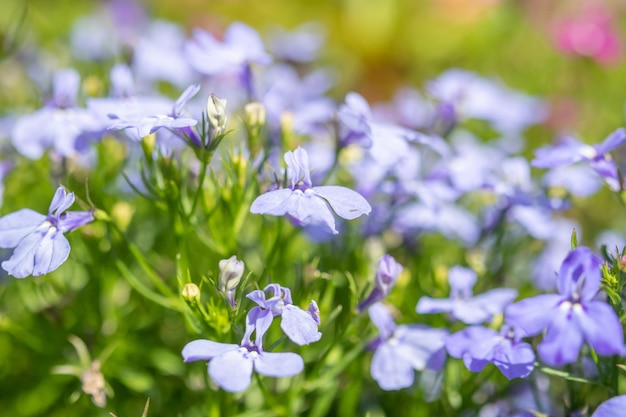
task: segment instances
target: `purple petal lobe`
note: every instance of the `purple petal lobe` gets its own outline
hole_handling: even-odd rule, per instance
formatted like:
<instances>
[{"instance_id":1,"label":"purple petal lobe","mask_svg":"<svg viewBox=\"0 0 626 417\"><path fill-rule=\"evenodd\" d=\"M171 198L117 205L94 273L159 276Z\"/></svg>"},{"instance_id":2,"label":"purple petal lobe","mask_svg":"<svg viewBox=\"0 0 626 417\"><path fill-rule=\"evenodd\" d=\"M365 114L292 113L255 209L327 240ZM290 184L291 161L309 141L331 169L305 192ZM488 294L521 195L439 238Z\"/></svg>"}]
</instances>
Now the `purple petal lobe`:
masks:
<instances>
[{"instance_id":1,"label":"purple petal lobe","mask_svg":"<svg viewBox=\"0 0 626 417\"><path fill-rule=\"evenodd\" d=\"M396 328L395 323L391 314L384 304L380 303L374 303L368 310L369 317L378 329L380 334L382 338L387 339L393 334Z\"/></svg>"},{"instance_id":2,"label":"purple petal lobe","mask_svg":"<svg viewBox=\"0 0 626 417\"><path fill-rule=\"evenodd\" d=\"M591 417L622 417L626 408L626 395L622 395L620 396L614 397L606 401L599 406Z\"/></svg>"},{"instance_id":3,"label":"purple petal lobe","mask_svg":"<svg viewBox=\"0 0 626 417\"><path fill-rule=\"evenodd\" d=\"M304 363L302 358L297 354L289 352L283 353L276 353L264 352L255 360L254 365L255 370L260 374L273 377L288 377L293 376L301 372L304 368Z\"/></svg>"},{"instance_id":4,"label":"purple petal lobe","mask_svg":"<svg viewBox=\"0 0 626 417\"><path fill-rule=\"evenodd\" d=\"M182 350L182 354L184 362L189 362L201 360L208 361L229 351L238 350L241 346L234 344L225 344L203 339L199 339L188 343Z\"/></svg>"},{"instance_id":5,"label":"purple petal lobe","mask_svg":"<svg viewBox=\"0 0 626 417\"><path fill-rule=\"evenodd\" d=\"M69 243L63 234L55 229L50 229L43 237L40 241L39 245L34 255L34 265L32 273L33 276L39 276L54 271L67 260L70 252L70 247Z\"/></svg>"},{"instance_id":6,"label":"purple petal lobe","mask_svg":"<svg viewBox=\"0 0 626 417\"><path fill-rule=\"evenodd\" d=\"M505 320L509 325L523 329L527 336L532 336L538 334L546 327L553 317L553 312L562 298L561 296L552 294L546 294L522 300L507 307L505 311Z\"/></svg>"},{"instance_id":7,"label":"purple petal lobe","mask_svg":"<svg viewBox=\"0 0 626 417\"><path fill-rule=\"evenodd\" d=\"M371 211L371 207L367 200L358 193L357 192L344 187L336 186L321 186L317 187L313 187L313 191L324 199L331 207L334 212L339 216L345 219L351 220L363 215L368 215Z\"/></svg>"},{"instance_id":8,"label":"purple petal lobe","mask_svg":"<svg viewBox=\"0 0 626 417\"><path fill-rule=\"evenodd\" d=\"M209 362L208 371L211 378L223 389L230 392L240 392L246 390L250 384L253 368L254 356L259 355L255 352L250 352L245 348L241 348L228 351L216 357Z\"/></svg>"},{"instance_id":9,"label":"purple petal lobe","mask_svg":"<svg viewBox=\"0 0 626 417\"><path fill-rule=\"evenodd\" d=\"M292 196L293 192L291 189L285 188L282 189L271 191L261 195L254 200L250 209L251 213L258 214L268 214L277 216L281 216L287 213L293 203L287 200Z\"/></svg>"},{"instance_id":10,"label":"purple petal lobe","mask_svg":"<svg viewBox=\"0 0 626 417\"><path fill-rule=\"evenodd\" d=\"M47 217L30 209L22 209L18 211L4 216L0 218L0 248L11 248L16 247L25 236L31 233L46 220Z\"/></svg>"},{"instance_id":11,"label":"purple petal lobe","mask_svg":"<svg viewBox=\"0 0 626 417\"><path fill-rule=\"evenodd\" d=\"M551 321L542 342L538 346L538 352L542 360L550 366L561 366L576 361L583 342L583 335L571 313L571 309L565 303L551 313L544 311L543 313L550 316Z\"/></svg>"},{"instance_id":12,"label":"purple petal lobe","mask_svg":"<svg viewBox=\"0 0 626 417\"><path fill-rule=\"evenodd\" d=\"M611 307L607 304L601 301L593 301L585 304L584 308L576 305L573 310L586 340L598 354L605 356L614 355L622 355L626 354L626 348L624 345L624 337L622 327L617 316Z\"/></svg>"},{"instance_id":13,"label":"purple petal lobe","mask_svg":"<svg viewBox=\"0 0 626 417\"><path fill-rule=\"evenodd\" d=\"M290 340L299 345L305 345L320 340L322 334L318 330L318 325L314 318L307 312L293 305L287 305L282 313L281 328L289 338Z\"/></svg>"},{"instance_id":14,"label":"purple petal lobe","mask_svg":"<svg viewBox=\"0 0 626 417\"><path fill-rule=\"evenodd\" d=\"M427 296L424 296L420 298L416 307L416 311L421 314L436 313L447 312L451 312L455 305L455 300L445 299L434 299Z\"/></svg>"},{"instance_id":15,"label":"purple petal lobe","mask_svg":"<svg viewBox=\"0 0 626 417\"><path fill-rule=\"evenodd\" d=\"M403 358L399 356L394 346L384 343L376 350L372 359L371 368L371 375L383 390L396 390L411 386L414 381L414 370L411 364Z\"/></svg>"}]
</instances>

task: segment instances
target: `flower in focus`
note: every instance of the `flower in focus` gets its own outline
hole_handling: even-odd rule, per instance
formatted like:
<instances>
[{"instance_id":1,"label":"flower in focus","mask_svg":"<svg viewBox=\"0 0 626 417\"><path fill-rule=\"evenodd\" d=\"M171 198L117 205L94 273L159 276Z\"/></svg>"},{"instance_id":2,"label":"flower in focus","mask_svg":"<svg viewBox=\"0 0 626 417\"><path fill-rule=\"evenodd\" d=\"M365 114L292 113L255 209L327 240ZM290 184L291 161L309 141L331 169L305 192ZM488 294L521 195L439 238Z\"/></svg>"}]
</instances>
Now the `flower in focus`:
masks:
<instances>
[{"instance_id":1,"label":"flower in focus","mask_svg":"<svg viewBox=\"0 0 626 417\"><path fill-rule=\"evenodd\" d=\"M448 331L417 325L396 325L388 309L381 303L375 303L368 310L370 318L379 330L380 336L370 344L370 348L375 350L371 366L371 375L383 390L396 390L411 386L415 380L414 372L427 369L438 371L442 368L445 362L445 338Z\"/></svg>"},{"instance_id":2,"label":"flower in focus","mask_svg":"<svg viewBox=\"0 0 626 417\"><path fill-rule=\"evenodd\" d=\"M517 378L526 378L534 368L535 355L530 344L521 341L521 335L518 330L517 334L512 328L504 325L499 333L491 329L480 326L472 326L446 337L446 348L451 357L462 358L467 368L473 372L479 372L489 363L493 363L508 379Z\"/></svg>"},{"instance_id":3,"label":"flower in focus","mask_svg":"<svg viewBox=\"0 0 626 417\"><path fill-rule=\"evenodd\" d=\"M399 276L403 269L402 265L396 262L394 258L388 254L381 257L378 262L378 266L375 278L375 287L369 295L357 308L359 312L364 310L373 304L380 301L387 296L395 284Z\"/></svg>"},{"instance_id":4,"label":"flower in focus","mask_svg":"<svg viewBox=\"0 0 626 417\"><path fill-rule=\"evenodd\" d=\"M448 278L451 289L449 299L433 299L427 296L421 297L416 307L418 314L447 312L454 318L468 324L476 324L484 322L496 315L501 314L505 306L517 297L517 290L506 288L494 289L474 297L471 291L477 280L476 273L471 269L459 266L455 266L449 269Z\"/></svg>"},{"instance_id":5,"label":"flower in focus","mask_svg":"<svg viewBox=\"0 0 626 417\"><path fill-rule=\"evenodd\" d=\"M277 284L270 284L263 291L259 290L253 291L246 296L258 305L250 310L247 317L248 322L255 322L257 329L262 328L264 333L271 324L274 317L281 316L281 328L291 341L299 345L305 345L320 340L322 335L318 330L320 319L319 309L314 301L312 301L307 312L292 304L291 292L289 288L282 287ZM273 296L267 299L265 292L269 290L273 291ZM258 338L256 344L260 344ZM257 330L257 338L259 334Z\"/></svg>"},{"instance_id":6,"label":"flower in focus","mask_svg":"<svg viewBox=\"0 0 626 417\"><path fill-rule=\"evenodd\" d=\"M0 248L16 248L9 260L2 262L2 267L11 275L17 278L23 278L30 275L37 276L49 273L55 270L67 260L70 252L70 245L64 234L90 222L94 219L92 211L66 211L73 203L75 199L74 193L67 193L63 187L59 187L56 192L50 205L47 216L40 214L30 209L22 209L0 218Z\"/></svg>"},{"instance_id":7,"label":"flower in focus","mask_svg":"<svg viewBox=\"0 0 626 417\"><path fill-rule=\"evenodd\" d=\"M585 247L579 247L570 251L561 266L557 281L558 294L546 294L526 299L511 305L505 310L505 320L512 326L521 328L529 337L546 330L543 340L537 348L542 360L552 366L559 366L577 361L584 340L600 355L605 356L626 354L622 327L618 318L613 310L606 302L595 299L600 289L602 260Z\"/></svg>"},{"instance_id":8,"label":"flower in focus","mask_svg":"<svg viewBox=\"0 0 626 417\"><path fill-rule=\"evenodd\" d=\"M304 149L299 147L294 151L288 151L284 156L287 166L287 176L291 183L291 187L270 191L256 198L252 204L250 211L256 214L267 214L277 216L287 215L295 225L300 226L319 225L333 233L337 234L333 212L344 219L352 220L364 214L369 214L372 206L358 193L342 186L321 186L313 187L310 178L308 154Z\"/></svg>"},{"instance_id":9,"label":"flower in focus","mask_svg":"<svg viewBox=\"0 0 626 417\"><path fill-rule=\"evenodd\" d=\"M247 320L246 331L240 345L215 342L210 340L201 339L190 342L182 349L183 362L189 362L201 360L209 361L208 374L220 387L229 392L241 392L248 388L251 382L253 370L263 375L274 377L289 377L300 373L304 368L304 361L298 354L289 352L280 353L266 352L257 341L261 341L267 328L259 328L256 321ZM256 330L257 343L250 340L250 336Z\"/></svg>"},{"instance_id":10,"label":"flower in focus","mask_svg":"<svg viewBox=\"0 0 626 417\"><path fill-rule=\"evenodd\" d=\"M220 271L219 278L219 283L220 291L225 293L230 303L234 308L235 302L234 298L235 290L240 281L244 271L244 263L236 258L236 255L229 258L219 261L219 267Z\"/></svg>"}]
</instances>

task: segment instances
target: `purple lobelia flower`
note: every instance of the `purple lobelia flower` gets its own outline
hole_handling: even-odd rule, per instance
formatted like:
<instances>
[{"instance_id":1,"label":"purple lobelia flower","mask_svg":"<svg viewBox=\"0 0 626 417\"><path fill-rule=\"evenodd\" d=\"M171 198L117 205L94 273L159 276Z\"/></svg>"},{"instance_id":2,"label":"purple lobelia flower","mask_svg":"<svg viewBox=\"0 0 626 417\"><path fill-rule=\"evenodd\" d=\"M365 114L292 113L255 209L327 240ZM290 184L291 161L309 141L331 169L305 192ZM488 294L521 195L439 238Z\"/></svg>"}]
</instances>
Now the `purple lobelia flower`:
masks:
<instances>
[{"instance_id":1,"label":"purple lobelia flower","mask_svg":"<svg viewBox=\"0 0 626 417\"><path fill-rule=\"evenodd\" d=\"M579 247L569 252L561 266L557 281L558 294L546 294L526 299L511 305L506 309L505 319L510 325L521 328L527 335L532 336L540 333L546 328L545 336L538 347L538 352L542 360L552 366L559 366L576 361L584 340L600 355L606 356L626 354L622 327L618 318L613 310L606 302L594 299L600 290L602 260L586 247Z\"/></svg>"},{"instance_id":2,"label":"purple lobelia flower","mask_svg":"<svg viewBox=\"0 0 626 417\"><path fill-rule=\"evenodd\" d=\"M620 395L612 398L602 403L594 412L591 417L620 417L624 415L624 409L626 409L626 395Z\"/></svg>"},{"instance_id":3,"label":"purple lobelia flower","mask_svg":"<svg viewBox=\"0 0 626 417\"><path fill-rule=\"evenodd\" d=\"M270 284L263 291L259 290L252 291L246 297L255 302L258 306L251 309L248 314L248 321L255 321L257 329L262 328L264 333L271 324L274 317L281 316L281 328L291 341L299 345L305 345L320 340L322 334L317 330L320 323L320 317L319 310L316 303L312 301L307 312L292 304L291 293L289 289L276 284ZM273 296L267 299L265 292L269 290L273 291ZM260 341L258 339L259 334L257 331L257 345Z\"/></svg>"},{"instance_id":4,"label":"purple lobelia flower","mask_svg":"<svg viewBox=\"0 0 626 417\"><path fill-rule=\"evenodd\" d=\"M383 390L397 390L411 386L414 381L414 372L429 369L437 372L443 367L446 358L444 346L447 331L419 325L396 325L388 309L381 303L377 303L371 306L368 311L370 318L379 330L380 336L372 342L369 347L375 350L371 366L371 375Z\"/></svg>"},{"instance_id":5,"label":"purple lobelia flower","mask_svg":"<svg viewBox=\"0 0 626 417\"><path fill-rule=\"evenodd\" d=\"M214 36L200 29L194 30L194 38L185 45L185 51L189 64L196 70L202 74L209 75L236 75L249 96L253 97L252 82L251 63L266 65L270 63L272 59L270 55L266 53L262 40L254 29L241 22L235 22L228 27L224 33L223 42L218 41Z\"/></svg>"},{"instance_id":6,"label":"purple lobelia flower","mask_svg":"<svg viewBox=\"0 0 626 417\"><path fill-rule=\"evenodd\" d=\"M541 168L553 168L578 162L584 161L588 162L590 167L601 177L606 181L610 188L616 191L620 189L620 180L616 164L612 159L609 153L621 146L626 142L626 129L620 128L607 137L602 143L594 145L587 145L573 138L568 137L563 140L559 144L539 149L535 151L536 158L531 162L534 167Z\"/></svg>"},{"instance_id":7,"label":"purple lobelia flower","mask_svg":"<svg viewBox=\"0 0 626 417\"><path fill-rule=\"evenodd\" d=\"M289 352L279 353L265 352L259 343L262 339L268 327L259 327L257 320L247 320L245 333L240 345L221 343L203 339L195 340L187 344L182 351L184 362L189 362L201 360L209 361L208 368L208 374L220 387L229 392L241 392L248 388L250 384L253 370L265 376L278 377L289 377L300 373L304 368L304 362L298 354ZM257 343L251 340L250 336L256 330Z\"/></svg>"},{"instance_id":8,"label":"purple lobelia flower","mask_svg":"<svg viewBox=\"0 0 626 417\"><path fill-rule=\"evenodd\" d=\"M449 269L448 278L451 289L449 299L433 299L427 296L421 297L416 307L418 314L448 312L454 318L468 324L476 324L484 322L501 313L506 305L517 297L517 290L505 288L494 289L477 296L473 296L472 289L477 279L476 273L471 269L459 266L455 266Z\"/></svg>"},{"instance_id":9,"label":"purple lobelia flower","mask_svg":"<svg viewBox=\"0 0 626 417\"><path fill-rule=\"evenodd\" d=\"M396 262L394 258L388 254L383 256L379 260L375 280L375 287L369 295L356 309L360 312L364 310L373 304L380 301L386 297L394 286L399 276L403 269L402 265Z\"/></svg>"},{"instance_id":10,"label":"purple lobelia flower","mask_svg":"<svg viewBox=\"0 0 626 417\"><path fill-rule=\"evenodd\" d=\"M256 198L252 204L250 211L256 214L267 214L277 216L287 215L294 225L300 226L319 225L333 233L337 234L333 212L342 218L350 220L371 212L371 205L358 193L342 186L312 186L310 175L308 155L305 149L299 147L294 151L287 151L284 156L287 166L287 176L291 183L291 187L270 191Z\"/></svg>"},{"instance_id":11,"label":"purple lobelia flower","mask_svg":"<svg viewBox=\"0 0 626 417\"><path fill-rule=\"evenodd\" d=\"M50 205L47 215L40 214L30 209L23 209L0 218L0 248L16 248L10 259L2 263L2 267L11 275L17 278L23 278L29 275L39 276L54 271L67 260L70 250L69 244L64 234L92 221L94 217L92 211L66 211L73 203L75 198L73 193L67 193L63 187L59 187L56 192Z\"/></svg>"},{"instance_id":12,"label":"purple lobelia flower","mask_svg":"<svg viewBox=\"0 0 626 417\"><path fill-rule=\"evenodd\" d=\"M81 139L85 136L100 130L100 125L97 119L87 110L77 107L77 98L80 87L80 76L74 69L65 69L55 72L53 79L53 89L52 96L46 105L33 113L19 118L14 125L11 136L13 144L19 153L31 159L39 159L47 149L52 149L58 154L64 157L75 156L80 150Z\"/></svg>"},{"instance_id":13,"label":"purple lobelia flower","mask_svg":"<svg viewBox=\"0 0 626 417\"><path fill-rule=\"evenodd\" d=\"M347 94L345 98L345 103L340 106L337 115L339 124L338 133L340 146L344 147L353 144L357 144L366 148L372 146L372 129L371 124L372 114L368 103L361 95L352 92Z\"/></svg>"},{"instance_id":14,"label":"purple lobelia flower","mask_svg":"<svg viewBox=\"0 0 626 417\"><path fill-rule=\"evenodd\" d=\"M462 358L467 368L473 372L479 372L489 363L493 363L508 379L517 378L526 378L534 368L535 355L530 344L521 341L522 332L516 331L505 324L499 333L491 329L480 326L472 326L446 337L446 348L451 357Z\"/></svg>"}]
</instances>

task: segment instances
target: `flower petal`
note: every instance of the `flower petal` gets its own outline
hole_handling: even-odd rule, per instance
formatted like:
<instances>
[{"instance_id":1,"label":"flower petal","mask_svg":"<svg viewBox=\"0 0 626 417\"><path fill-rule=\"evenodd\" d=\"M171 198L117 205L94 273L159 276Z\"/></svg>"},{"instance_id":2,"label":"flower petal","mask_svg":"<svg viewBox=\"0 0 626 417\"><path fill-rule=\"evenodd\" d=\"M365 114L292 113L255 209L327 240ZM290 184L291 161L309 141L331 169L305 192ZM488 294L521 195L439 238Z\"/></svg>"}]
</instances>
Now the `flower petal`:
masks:
<instances>
[{"instance_id":1,"label":"flower petal","mask_svg":"<svg viewBox=\"0 0 626 417\"><path fill-rule=\"evenodd\" d=\"M37 249L34 255L34 264L32 274L34 276L39 276L54 271L67 260L70 252L70 246L68 241L62 233L56 229L50 229L41 240Z\"/></svg>"},{"instance_id":2,"label":"flower petal","mask_svg":"<svg viewBox=\"0 0 626 417\"><path fill-rule=\"evenodd\" d=\"M244 347L236 350L231 350L213 358L209 363L208 372L211 378L223 389L230 392L241 392L248 388L251 382L253 367L253 361L252 354L257 354L254 352L248 352Z\"/></svg>"},{"instance_id":3,"label":"flower petal","mask_svg":"<svg viewBox=\"0 0 626 417\"><path fill-rule=\"evenodd\" d=\"M280 353L262 352L254 362L254 369L260 374L273 377L288 377L293 376L301 372L304 368L304 363L302 358L299 354L288 352Z\"/></svg>"},{"instance_id":4,"label":"flower petal","mask_svg":"<svg viewBox=\"0 0 626 417\"><path fill-rule=\"evenodd\" d=\"M537 347L539 355L544 362L551 366L561 366L565 364L572 363L577 360L583 341L583 335L567 304L563 305L551 313L544 311L542 313L549 316L551 321L543 340Z\"/></svg>"},{"instance_id":5,"label":"flower petal","mask_svg":"<svg viewBox=\"0 0 626 417\"><path fill-rule=\"evenodd\" d=\"M552 310L556 308L558 304L562 299L561 295L551 294L546 294L530 298L525 299L508 306L505 311L505 322L514 327L519 327L524 330L527 336L532 336L541 332L548 324L552 318Z\"/></svg>"},{"instance_id":6,"label":"flower petal","mask_svg":"<svg viewBox=\"0 0 626 417\"><path fill-rule=\"evenodd\" d=\"M574 307L573 311L586 340L598 354L605 356L614 355L622 355L626 354L626 348L624 345L624 336L622 327L617 316L611 307L607 304L601 301L593 301L584 305L584 309Z\"/></svg>"},{"instance_id":7,"label":"flower petal","mask_svg":"<svg viewBox=\"0 0 626 417\"><path fill-rule=\"evenodd\" d=\"M320 186L312 188L313 192L324 199L330 206L335 213L340 217L350 220L354 219L363 215L368 215L371 211L371 207L367 200L357 192L345 187L337 186Z\"/></svg>"},{"instance_id":8,"label":"flower petal","mask_svg":"<svg viewBox=\"0 0 626 417\"><path fill-rule=\"evenodd\" d=\"M620 396L614 397L606 401L599 406L591 417L622 417L626 408L626 395L622 395Z\"/></svg>"},{"instance_id":9,"label":"flower petal","mask_svg":"<svg viewBox=\"0 0 626 417\"><path fill-rule=\"evenodd\" d=\"M277 216L281 216L287 213L294 201L292 200L288 201L294 192L288 188L284 188L278 190L270 191L257 197L252 204L249 212L256 214L268 214Z\"/></svg>"},{"instance_id":10,"label":"flower petal","mask_svg":"<svg viewBox=\"0 0 626 417\"><path fill-rule=\"evenodd\" d=\"M189 362L201 360L210 360L215 357L234 350L238 350L241 346L234 344L226 344L204 339L198 339L200 340L195 340L186 344L182 351L182 354L184 362Z\"/></svg>"},{"instance_id":11,"label":"flower petal","mask_svg":"<svg viewBox=\"0 0 626 417\"><path fill-rule=\"evenodd\" d=\"M387 343L383 343L378 347L373 356L371 366L371 375L383 390L396 390L410 386L414 383L415 372L411 364L398 355L395 347Z\"/></svg>"},{"instance_id":12,"label":"flower petal","mask_svg":"<svg viewBox=\"0 0 626 417\"><path fill-rule=\"evenodd\" d=\"M286 305L282 314L282 318L280 326L290 340L299 345L305 345L320 340L322 335L318 330L318 325L314 318L307 312L294 305Z\"/></svg>"},{"instance_id":13,"label":"flower petal","mask_svg":"<svg viewBox=\"0 0 626 417\"><path fill-rule=\"evenodd\" d=\"M0 248L13 248L17 246L24 237L31 233L46 220L46 216L29 209L23 209L4 216L0 218Z\"/></svg>"}]
</instances>

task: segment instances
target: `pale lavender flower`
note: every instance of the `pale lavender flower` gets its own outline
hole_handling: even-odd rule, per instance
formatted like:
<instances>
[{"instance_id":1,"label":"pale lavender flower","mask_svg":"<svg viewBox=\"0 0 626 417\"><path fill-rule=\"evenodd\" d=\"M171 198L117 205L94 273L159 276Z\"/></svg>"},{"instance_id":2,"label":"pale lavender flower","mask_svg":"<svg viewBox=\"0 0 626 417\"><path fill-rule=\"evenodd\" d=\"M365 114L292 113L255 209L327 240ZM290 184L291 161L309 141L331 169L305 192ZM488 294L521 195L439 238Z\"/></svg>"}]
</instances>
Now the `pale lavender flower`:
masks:
<instances>
[{"instance_id":1,"label":"pale lavender flower","mask_svg":"<svg viewBox=\"0 0 626 417\"><path fill-rule=\"evenodd\" d=\"M243 261L238 260L236 256L234 255L227 259L219 260L219 269L220 271L218 280L220 289L227 297L232 307L235 307L235 291L243 275L245 265L244 265Z\"/></svg>"},{"instance_id":2,"label":"pale lavender flower","mask_svg":"<svg viewBox=\"0 0 626 417\"><path fill-rule=\"evenodd\" d=\"M371 124L372 114L368 103L362 96L353 92L346 95L344 104L340 106L337 114L338 120L338 137L340 146L343 147L353 144L357 144L362 147L366 148L372 146L372 129Z\"/></svg>"},{"instance_id":3,"label":"pale lavender flower","mask_svg":"<svg viewBox=\"0 0 626 417\"><path fill-rule=\"evenodd\" d=\"M74 156L81 150L81 137L100 130L100 125L97 119L87 110L77 107L77 97L80 86L80 75L73 69L58 70L54 75L52 97L45 106L31 114L20 117L14 124L11 136L12 142L19 153L31 159L39 159L47 149L52 149L61 156L66 157Z\"/></svg>"},{"instance_id":4,"label":"pale lavender flower","mask_svg":"<svg viewBox=\"0 0 626 417\"><path fill-rule=\"evenodd\" d=\"M386 297L394 286L399 276L403 269L402 265L396 262L392 256L387 254L383 256L379 259L375 279L375 287L369 295L357 308L359 312L364 310L373 304L380 301Z\"/></svg>"},{"instance_id":5,"label":"pale lavender flower","mask_svg":"<svg viewBox=\"0 0 626 417\"><path fill-rule=\"evenodd\" d=\"M250 338L251 334L256 330L257 342L262 339L268 327L259 327L258 322L254 320L247 320L245 333L241 344L227 344L204 339L195 340L186 344L182 351L184 362L189 362L201 360L208 361L208 375L223 389L230 392L240 392L245 390L250 386L253 370L262 375L273 377L291 377L301 372L304 368L304 362L298 354L289 352L279 353L265 352L260 344L256 344Z\"/></svg>"},{"instance_id":6,"label":"pale lavender flower","mask_svg":"<svg viewBox=\"0 0 626 417\"><path fill-rule=\"evenodd\" d=\"M10 259L2 263L2 267L11 275L17 278L23 278L30 275L37 276L46 274L55 270L67 260L70 252L70 245L64 234L90 222L94 219L92 211L66 211L73 203L75 198L73 193L67 193L63 187L59 187L56 192L49 207L47 215L40 214L30 209L22 209L0 218L0 248L15 248Z\"/></svg>"},{"instance_id":7,"label":"pale lavender flower","mask_svg":"<svg viewBox=\"0 0 626 417\"><path fill-rule=\"evenodd\" d=\"M415 371L423 371L427 369L437 371L442 369L446 359L445 350L445 338L447 334L446 330L430 328L426 326L416 325L396 325L388 309L381 303L377 303L368 308L369 317L379 330L380 336L369 345L370 349L375 350L371 365L371 375L383 390L397 390L411 386L415 378Z\"/></svg>"},{"instance_id":8,"label":"pale lavender flower","mask_svg":"<svg viewBox=\"0 0 626 417\"><path fill-rule=\"evenodd\" d=\"M602 403L594 412L591 417L622 417L626 408L626 395L621 395L612 398Z\"/></svg>"},{"instance_id":9,"label":"pale lavender flower","mask_svg":"<svg viewBox=\"0 0 626 417\"><path fill-rule=\"evenodd\" d=\"M522 333L504 325L500 332L480 326L472 326L446 337L446 348L451 357L462 358L469 371L480 372L488 363L492 363L509 379L527 377L534 368L535 355L530 344L521 341Z\"/></svg>"},{"instance_id":10,"label":"pale lavender flower","mask_svg":"<svg viewBox=\"0 0 626 417\"><path fill-rule=\"evenodd\" d=\"M455 266L449 269L448 278L451 289L449 299L436 299L426 296L421 297L416 307L418 314L448 312L450 316L467 324L478 324L489 320L494 316L502 313L504 307L517 297L517 290L506 288L494 289L473 297L472 289L478 278L474 271L465 267Z\"/></svg>"},{"instance_id":11,"label":"pale lavender flower","mask_svg":"<svg viewBox=\"0 0 626 417\"><path fill-rule=\"evenodd\" d=\"M505 319L510 325L521 328L530 336L536 335L546 329L545 337L538 347L539 355L544 362L552 366L559 366L576 361L584 340L600 355L605 356L626 354L622 327L618 318L613 310L606 302L595 299L600 290L602 260L585 247L579 247L569 252L562 263L557 280L558 294L547 294L529 298L508 306L505 313Z\"/></svg>"},{"instance_id":12,"label":"pale lavender flower","mask_svg":"<svg viewBox=\"0 0 626 417\"><path fill-rule=\"evenodd\" d=\"M200 88L200 85L191 85L183 92L173 105L170 111L166 114L161 113L151 114L147 112L136 114L128 114L119 116L113 113L108 115L112 119L107 129L116 130L124 129L131 138L138 140L162 128L166 128L172 130L181 130L189 128L198 124L197 120L191 118L183 117L184 108L187 102L196 95Z\"/></svg>"},{"instance_id":13,"label":"pale lavender flower","mask_svg":"<svg viewBox=\"0 0 626 417\"><path fill-rule=\"evenodd\" d=\"M319 225L333 233L337 234L333 212L344 219L352 220L364 214L369 214L371 210L369 203L357 192L341 186L312 186L309 167L308 154L304 149L299 147L294 151L288 151L284 156L287 166L287 176L292 185L286 188L270 191L256 198L252 204L250 211L256 214L267 214L277 216L287 215L293 223L299 226Z\"/></svg>"},{"instance_id":14,"label":"pale lavender flower","mask_svg":"<svg viewBox=\"0 0 626 417\"><path fill-rule=\"evenodd\" d=\"M202 74L209 75L234 75L238 77L242 85L250 97L253 97L252 84L252 76L250 64L254 63L265 66L271 62L271 56L265 52L262 40L254 29L241 22L234 22L225 31L222 43L212 35L201 29L195 29L193 33L193 39L185 44L185 51L189 64L196 70Z\"/></svg>"},{"instance_id":15,"label":"pale lavender flower","mask_svg":"<svg viewBox=\"0 0 626 417\"><path fill-rule=\"evenodd\" d=\"M616 191L620 189L621 183L616 165L609 153L621 146L626 142L626 129L620 128L615 131L610 135L601 143L594 145L587 145L571 137L566 137L559 143L555 145L542 148L535 151L536 158L530 163L537 168L552 168L584 161L601 177L605 180L607 184L612 190Z\"/></svg>"},{"instance_id":16,"label":"pale lavender flower","mask_svg":"<svg viewBox=\"0 0 626 417\"><path fill-rule=\"evenodd\" d=\"M289 61L303 63L312 61L316 59L322 46L324 45L325 39L322 26L314 22L310 22L301 25L293 30L289 31L279 28L275 28L270 34L268 40L268 48L273 55L278 58Z\"/></svg>"},{"instance_id":17,"label":"pale lavender flower","mask_svg":"<svg viewBox=\"0 0 626 417\"><path fill-rule=\"evenodd\" d=\"M277 284L269 284L263 291L259 290L253 291L246 296L258 305L250 310L248 314L248 320L253 321L257 323L257 328L269 328L274 317L281 316L281 328L291 341L299 345L305 345L320 340L322 335L318 330L318 326L320 322L319 308L315 302L311 303L307 311L303 310L292 303L291 293L289 288L283 287ZM273 291L273 297L266 298L265 291ZM258 338L256 343L259 344Z\"/></svg>"}]
</instances>

